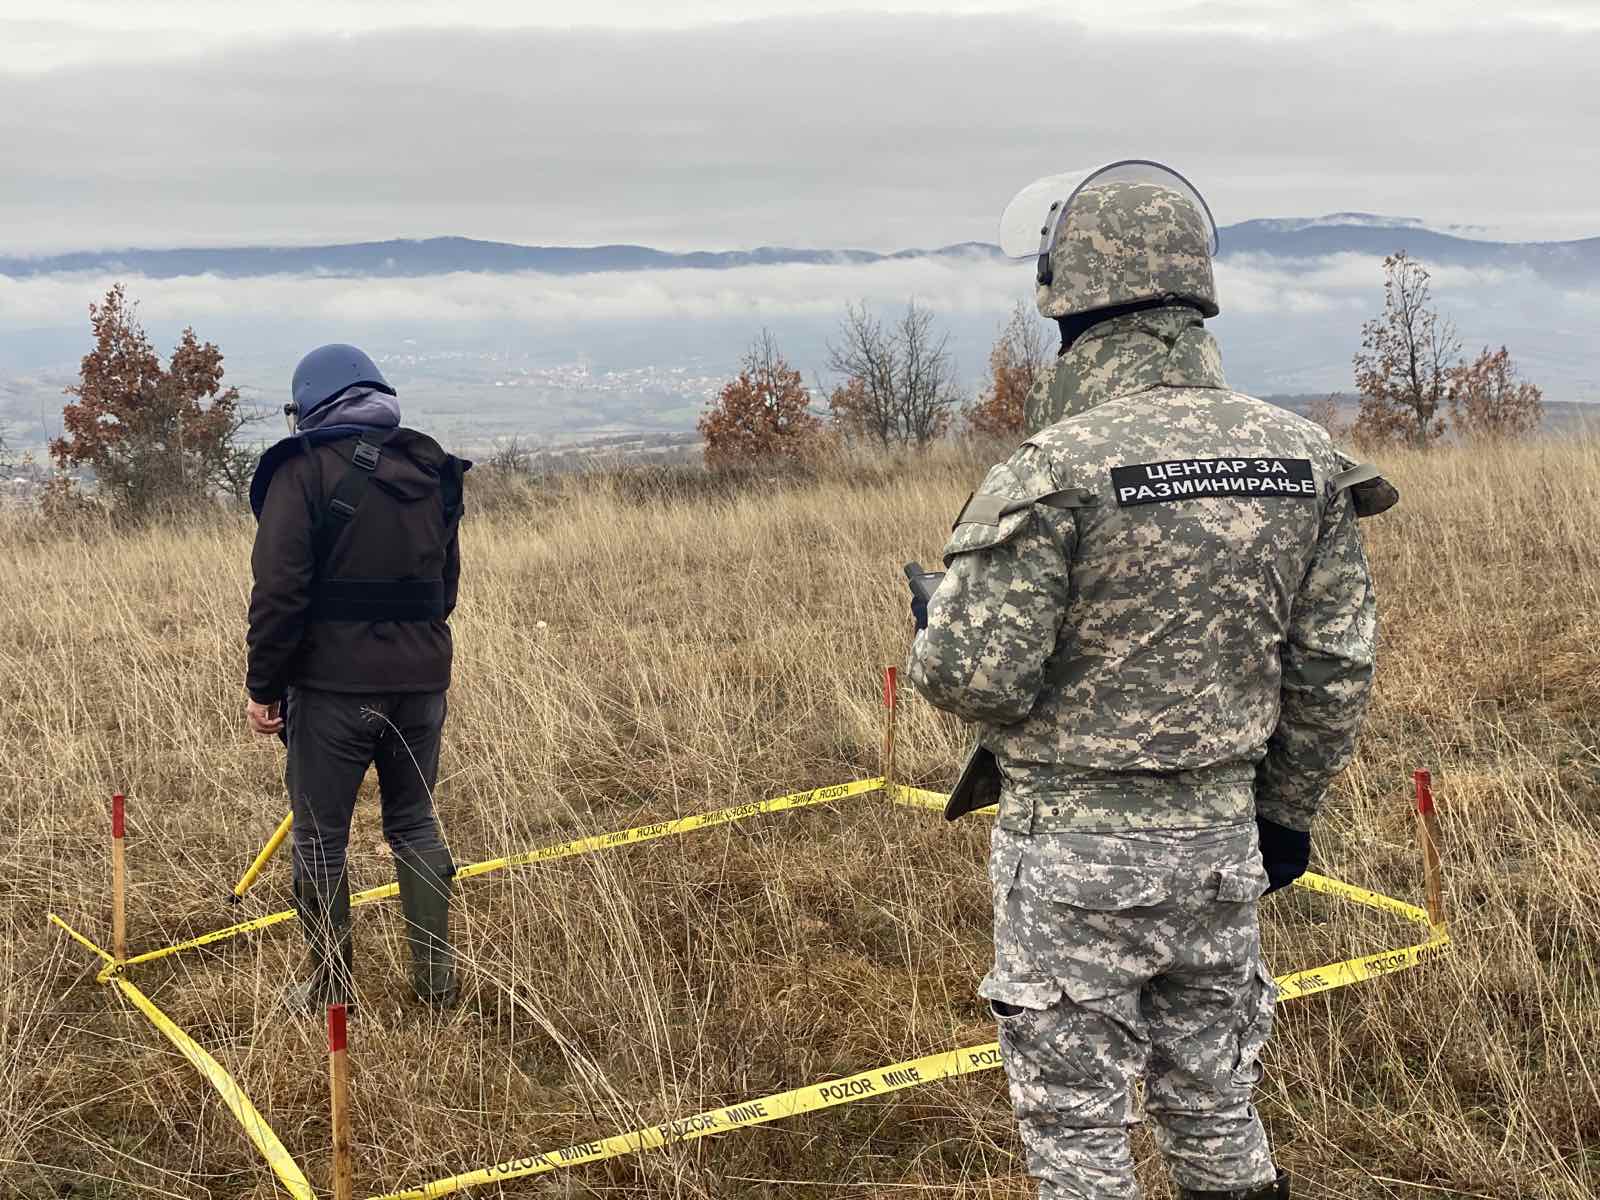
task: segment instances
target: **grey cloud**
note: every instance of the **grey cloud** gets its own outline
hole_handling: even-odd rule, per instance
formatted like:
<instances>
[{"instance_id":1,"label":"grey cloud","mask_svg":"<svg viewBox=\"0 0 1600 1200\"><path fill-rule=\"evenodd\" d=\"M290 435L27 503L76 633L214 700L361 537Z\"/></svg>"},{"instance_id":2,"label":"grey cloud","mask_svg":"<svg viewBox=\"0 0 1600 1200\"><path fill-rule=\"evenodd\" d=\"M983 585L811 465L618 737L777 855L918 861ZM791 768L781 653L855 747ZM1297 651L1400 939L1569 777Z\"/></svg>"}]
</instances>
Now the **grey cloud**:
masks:
<instances>
[{"instance_id":1,"label":"grey cloud","mask_svg":"<svg viewBox=\"0 0 1600 1200\"><path fill-rule=\"evenodd\" d=\"M1198 180L1222 220L1356 207L1534 229L1600 226L1599 166L1579 152L1600 106L1589 83L1600 35L1521 30L1258 39L1201 32L1118 34L1034 18L832 17L662 32L544 31L389 33L260 41L153 68L112 63L0 79L0 129L11 155L0 189L0 241L6 249L466 234L542 243L637 241L672 248L716 248L773 243L894 247L992 237L995 217L1010 192L1038 174L1134 153L1171 159Z\"/></svg>"}]
</instances>

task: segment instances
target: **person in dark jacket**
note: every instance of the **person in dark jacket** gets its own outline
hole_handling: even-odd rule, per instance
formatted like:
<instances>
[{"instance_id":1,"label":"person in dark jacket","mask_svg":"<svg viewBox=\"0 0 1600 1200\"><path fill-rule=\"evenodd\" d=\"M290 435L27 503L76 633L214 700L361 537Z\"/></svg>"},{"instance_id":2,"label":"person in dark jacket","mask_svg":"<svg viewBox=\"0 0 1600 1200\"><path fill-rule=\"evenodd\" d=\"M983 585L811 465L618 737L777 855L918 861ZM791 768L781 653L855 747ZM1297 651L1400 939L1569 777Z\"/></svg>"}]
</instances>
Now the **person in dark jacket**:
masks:
<instances>
[{"instance_id":1,"label":"person in dark jacket","mask_svg":"<svg viewBox=\"0 0 1600 1200\"><path fill-rule=\"evenodd\" d=\"M251 500L257 519L248 633L247 720L257 734L282 736L287 746L286 782L292 803L294 896L310 952L309 970L291 1000L312 1009L354 1001L347 845L357 793L369 766L377 765L384 834L393 851L412 960L412 986L422 1000L444 1004L455 996L455 972L447 922L454 863L440 832L432 801L451 676L452 644L448 619L457 601L462 477L471 464L447 454L432 438L401 426L398 396L369 357L354 346L329 344L308 354L295 370L288 413L296 433L265 453L252 483Z\"/></svg>"}]
</instances>

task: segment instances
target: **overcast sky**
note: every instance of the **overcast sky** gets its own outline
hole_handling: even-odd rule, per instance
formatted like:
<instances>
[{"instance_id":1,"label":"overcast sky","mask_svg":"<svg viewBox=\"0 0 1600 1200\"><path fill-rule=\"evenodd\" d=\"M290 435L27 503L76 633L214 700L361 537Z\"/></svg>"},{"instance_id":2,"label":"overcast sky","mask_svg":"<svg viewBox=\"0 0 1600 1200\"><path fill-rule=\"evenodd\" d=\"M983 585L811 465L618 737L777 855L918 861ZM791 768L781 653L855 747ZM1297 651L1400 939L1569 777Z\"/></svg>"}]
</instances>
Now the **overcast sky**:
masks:
<instances>
[{"instance_id":1,"label":"overcast sky","mask_svg":"<svg viewBox=\"0 0 1600 1200\"><path fill-rule=\"evenodd\" d=\"M792 0L544 0L540 3L300 0L231 5L209 0L6 0L0 11L0 251L257 242L294 243L450 234L549 244L630 241L677 249L783 245L894 248L993 238L997 216L1012 192L1038 175L1130 156L1169 160L1198 184L1221 221L1355 209L1481 226L1526 237L1600 235L1600 93L1591 82L1600 53L1600 3L1535 0L1476 17L1482 6L1426 0L1403 4L1104 0L1039 8L977 0L935 6L891 0L826 16Z\"/></svg>"}]
</instances>

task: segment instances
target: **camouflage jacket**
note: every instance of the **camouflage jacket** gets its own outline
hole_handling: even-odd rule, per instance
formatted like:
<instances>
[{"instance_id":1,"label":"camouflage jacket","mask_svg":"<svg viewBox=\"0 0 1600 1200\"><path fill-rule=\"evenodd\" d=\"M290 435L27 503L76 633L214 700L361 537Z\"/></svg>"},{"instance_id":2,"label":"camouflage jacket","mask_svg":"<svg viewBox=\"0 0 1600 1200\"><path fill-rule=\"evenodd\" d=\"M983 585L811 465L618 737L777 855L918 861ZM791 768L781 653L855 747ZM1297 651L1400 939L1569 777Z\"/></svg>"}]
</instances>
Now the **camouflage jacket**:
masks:
<instances>
[{"instance_id":1,"label":"camouflage jacket","mask_svg":"<svg viewBox=\"0 0 1600 1200\"><path fill-rule=\"evenodd\" d=\"M1003 775L1000 823L1021 832L1203 827L1248 822L1254 812L1293 828L1308 830L1329 781L1348 761L1369 693L1376 648L1374 595L1350 497L1335 479L1350 465L1319 427L1285 410L1227 389L1216 344L1193 311L1168 307L1114 318L1080 336L1030 400L1028 415L1055 418L989 474L963 510L945 550L946 574L911 653L910 678L931 703L976 722Z\"/></svg>"}]
</instances>

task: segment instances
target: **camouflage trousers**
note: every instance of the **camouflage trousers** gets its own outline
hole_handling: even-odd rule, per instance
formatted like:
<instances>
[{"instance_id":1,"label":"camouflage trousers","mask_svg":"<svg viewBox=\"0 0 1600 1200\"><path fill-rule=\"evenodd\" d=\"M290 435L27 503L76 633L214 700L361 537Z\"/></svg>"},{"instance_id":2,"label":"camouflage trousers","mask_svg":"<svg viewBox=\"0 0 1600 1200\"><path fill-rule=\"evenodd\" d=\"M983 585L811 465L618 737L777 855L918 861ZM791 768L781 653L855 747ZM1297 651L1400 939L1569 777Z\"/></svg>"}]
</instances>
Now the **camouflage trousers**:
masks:
<instances>
[{"instance_id":1,"label":"camouflage trousers","mask_svg":"<svg viewBox=\"0 0 1600 1200\"><path fill-rule=\"evenodd\" d=\"M1138 1121L1135 1092L1139 1080L1158 1145L1177 1185L1196 1190L1242 1189L1270 1182L1276 1176L1266 1136L1251 1100L1272 1021L1276 990L1261 960L1256 902L1266 885L1253 825L1208 830L1145 831L1127 834L1021 834L995 827L990 860L996 963L979 990L996 1011L1003 1059L1031 1175L1039 1182L1041 1200L1138 1200L1127 1130Z\"/></svg>"}]
</instances>

